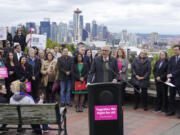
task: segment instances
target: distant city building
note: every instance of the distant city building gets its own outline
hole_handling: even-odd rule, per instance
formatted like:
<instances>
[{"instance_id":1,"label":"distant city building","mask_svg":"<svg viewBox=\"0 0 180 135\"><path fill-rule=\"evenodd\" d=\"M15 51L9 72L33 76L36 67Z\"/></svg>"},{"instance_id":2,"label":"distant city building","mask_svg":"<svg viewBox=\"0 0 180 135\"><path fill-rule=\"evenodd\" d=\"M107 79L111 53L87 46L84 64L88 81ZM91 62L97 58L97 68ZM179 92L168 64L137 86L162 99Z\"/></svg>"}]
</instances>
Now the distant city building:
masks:
<instances>
[{"instance_id":1,"label":"distant city building","mask_svg":"<svg viewBox=\"0 0 180 135\"><path fill-rule=\"evenodd\" d=\"M128 35L127 30L122 30L122 32L121 41L126 43L128 40Z\"/></svg>"},{"instance_id":2,"label":"distant city building","mask_svg":"<svg viewBox=\"0 0 180 135\"><path fill-rule=\"evenodd\" d=\"M90 23L86 23L85 30L89 33L91 33L91 27Z\"/></svg>"},{"instance_id":3,"label":"distant city building","mask_svg":"<svg viewBox=\"0 0 180 135\"><path fill-rule=\"evenodd\" d=\"M83 17L84 16L80 15L80 28L83 29L84 28L84 24Z\"/></svg>"},{"instance_id":4,"label":"distant city building","mask_svg":"<svg viewBox=\"0 0 180 135\"><path fill-rule=\"evenodd\" d=\"M43 22L42 20L40 23L40 34L47 35L47 38L50 38L51 36L51 30L50 19L49 18L45 18Z\"/></svg>"},{"instance_id":5,"label":"distant city building","mask_svg":"<svg viewBox=\"0 0 180 135\"><path fill-rule=\"evenodd\" d=\"M33 28L34 29L34 33L36 33L37 32L36 27L36 26L35 22L27 22L26 25L26 31L29 32L30 28Z\"/></svg>"},{"instance_id":6,"label":"distant city building","mask_svg":"<svg viewBox=\"0 0 180 135\"><path fill-rule=\"evenodd\" d=\"M84 29L83 28L82 38L83 42L84 40L85 42L88 37L88 32Z\"/></svg>"},{"instance_id":7,"label":"distant city building","mask_svg":"<svg viewBox=\"0 0 180 135\"><path fill-rule=\"evenodd\" d=\"M157 45L158 43L158 33L154 32L152 33L151 34L151 45Z\"/></svg>"},{"instance_id":8,"label":"distant city building","mask_svg":"<svg viewBox=\"0 0 180 135\"><path fill-rule=\"evenodd\" d=\"M51 40L55 42L57 41L58 27L56 22L52 22L51 27Z\"/></svg>"},{"instance_id":9,"label":"distant city building","mask_svg":"<svg viewBox=\"0 0 180 135\"><path fill-rule=\"evenodd\" d=\"M13 26L11 27L11 31L10 31L12 35L12 37L14 37L16 33L16 28L17 27Z\"/></svg>"},{"instance_id":10,"label":"distant city building","mask_svg":"<svg viewBox=\"0 0 180 135\"><path fill-rule=\"evenodd\" d=\"M106 40L107 39L108 31L107 27L105 26L103 26L103 40Z\"/></svg>"},{"instance_id":11,"label":"distant city building","mask_svg":"<svg viewBox=\"0 0 180 135\"><path fill-rule=\"evenodd\" d=\"M92 23L92 37L93 39L97 39L97 25L95 20L93 20Z\"/></svg>"},{"instance_id":12,"label":"distant city building","mask_svg":"<svg viewBox=\"0 0 180 135\"><path fill-rule=\"evenodd\" d=\"M65 23L61 23L63 22L59 23L58 30L57 38L57 42L62 43L60 44L64 43L67 43L67 24Z\"/></svg>"},{"instance_id":13,"label":"distant city building","mask_svg":"<svg viewBox=\"0 0 180 135\"><path fill-rule=\"evenodd\" d=\"M68 28L67 39L67 43L72 43L74 35L74 32L73 21L69 21Z\"/></svg>"}]
</instances>

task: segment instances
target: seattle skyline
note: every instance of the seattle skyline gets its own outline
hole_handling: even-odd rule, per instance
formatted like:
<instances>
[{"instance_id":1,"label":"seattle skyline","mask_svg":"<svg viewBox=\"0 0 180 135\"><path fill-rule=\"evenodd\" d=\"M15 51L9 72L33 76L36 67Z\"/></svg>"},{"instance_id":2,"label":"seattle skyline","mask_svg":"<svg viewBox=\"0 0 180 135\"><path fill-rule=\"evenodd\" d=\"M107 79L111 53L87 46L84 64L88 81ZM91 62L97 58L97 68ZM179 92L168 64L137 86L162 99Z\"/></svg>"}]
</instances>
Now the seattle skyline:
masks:
<instances>
[{"instance_id":1,"label":"seattle skyline","mask_svg":"<svg viewBox=\"0 0 180 135\"><path fill-rule=\"evenodd\" d=\"M0 18L1 22L0 21L0 26L14 26L20 23L24 24L27 22L34 22L38 24L44 18L51 18L51 22L63 22L67 23L73 19L72 16L74 9L79 8L83 11L82 15L84 16L84 23L91 22L95 19L98 24L103 24L107 26L111 32L116 33L121 32L122 29L126 29L130 32L135 33L146 33L157 32L160 34L168 34L172 35L176 34L180 34L179 30L180 24L180 16L177 15L180 13L180 7L179 9L180 2L176 0L168 0L165 2L162 0L157 1L153 0L148 0L144 1L140 0L114 0L110 1L106 0L102 2L93 0L91 1L76 0L76 1L71 0L67 2L64 0L34 0L30 1L20 0L15 1L11 0L4 1L0 0L1 4L0 6L1 10Z\"/></svg>"}]
</instances>

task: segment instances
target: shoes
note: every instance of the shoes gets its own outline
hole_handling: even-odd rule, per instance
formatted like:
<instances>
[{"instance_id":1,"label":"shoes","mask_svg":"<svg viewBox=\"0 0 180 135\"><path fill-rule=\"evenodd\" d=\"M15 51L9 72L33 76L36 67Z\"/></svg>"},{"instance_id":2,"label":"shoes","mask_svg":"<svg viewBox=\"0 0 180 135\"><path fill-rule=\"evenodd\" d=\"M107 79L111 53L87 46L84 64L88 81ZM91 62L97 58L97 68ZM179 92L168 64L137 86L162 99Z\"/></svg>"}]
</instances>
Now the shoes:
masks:
<instances>
[{"instance_id":1,"label":"shoes","mask_svg":"<svg viewBox=\"0 0 180 135\"><path fill-rule=\"evenodd\" d=\"M167 115L165 116L171 116L175 115L175 112L169 112L165 114Z\"/></svg>"},{"instance_id":2,"label":"shoes","mask_svg":"<svg viewBox=\"0 0 180 135\"><path fill-rule=\"evenodd\" d=\"M22 133L25 132L25 129L19 128L17 130L18 133Z\"/></svg>"},{"instance_id":3,"label":"shoes","mask_svg":"<svg viewBox=\"0 0 180 135\"><path fill-rule=\"evenodd\" d=\"M65 104L63 103L61 103L61 107L65 107Z\"/></svg>"},{"instance_id":4,"label":"shoes","mask_svg":"<svg viewBox=\"0 0 180 135\"><path fill-rule=\"evenodd\" d=\"M76 112L79 112L79 105L77 105L75 106Z\"/></svg>"},{"instance_id":5,"label":"shoes","mask_svg":"<svg viewBox=\"0 0 180 135\"><path fill-rule=\"evenodd\" d=\"M48 133L48 130L46 129L42 131L44 132L42 133Z\"/></svg>"},{"instance_id":6,"label":"shoes","mask_svg":"<svg viewBox=\"0 0 180 135\"><path fill-rule=\"evenodd\" d=\"M83 108L87 108L87 105L85 104L82 105Z\"/></svg>"},{"instance_id":7,"label":"shoes","mask_svg":"<svg viewBox=\"0 0 180 135\"><path fill-rule=\"evenodd\" d=\"M70 103L67 103L66 106L70 107L74 106Z\"/></svg>"},{"instance_id":8,"label":"shoes","mask_svg":"<svg viewBox=\"0 0 180 135\"><path fill-rule=\"evenodd\" d=\"M83 112L83 107L81 106L79 106L79 112Z\"/></svg>"}]
</instances>

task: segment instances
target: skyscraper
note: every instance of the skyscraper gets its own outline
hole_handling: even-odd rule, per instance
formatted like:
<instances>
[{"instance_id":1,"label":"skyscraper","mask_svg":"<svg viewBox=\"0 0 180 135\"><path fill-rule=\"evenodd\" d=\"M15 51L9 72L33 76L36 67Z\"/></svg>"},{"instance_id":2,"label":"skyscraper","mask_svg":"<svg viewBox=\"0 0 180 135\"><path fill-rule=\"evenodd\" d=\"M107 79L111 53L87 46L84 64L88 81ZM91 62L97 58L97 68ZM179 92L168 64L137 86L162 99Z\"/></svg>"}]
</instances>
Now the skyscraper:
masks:
<instances>
[{"instance_id":1,"label":"skyscraper","mask_svg":"<svg viewBox=\"0 0 180 135\"><path fill-rule=\"evenodd\" d=\"M50 23L50 19L46 18L45 17L44 21L41 21L40 24L40 34L48 35L47 36L47 38L50 38L51 34L51 28Z\"/></svg>"},{"instance_id":2,"label":"skyscraper","mask_svg":"<svg viewBox=\"0 0 180 135\"><path fill-rule=\"evenodd\" d=\"M26 25L26 31L29 32L30 28L33 28L34 29L34 33L37 33L36 26L37 25L33 22L27 22Z\"/></svg>"},{"instance_id":3,"label":"skyscraper","mask_svg":"<svg viewBox=\"0 0 180 135\"><path fill-rule=\"evenodd\" d=\"M107 38L108 30L106 26L103 26L103 40L106 40Z\"/></svg>"},{"instance_id":4,"label":"skyscraper","mask_svg":"<svg viewBox=\"0 0 180 135\"><path fill-rule=\"evenodd\" d=\"M91 33L91 28L90 23L86 23L85 30L89 33Z\"/></svg>"},{"instance_id":5,"label":"skyscraper","mask_svg":"<svg viewBox=\"0 0 180 135\"><path fill-rule=\"evenodd\" d=\"M158 39L158 33L154 32L152 33L151 34L151 45L157 45Z\"/></svg>"},{"instance_id":6,"label":"skyscraper","mask_svg":"<svg viewBox=\"0 0 180 135\"><path fill-rule=\"evenodd\" d=\"M80 15L80 29L83 29L84 28L83 17L84 16Z\"/></svg>"},{"instance_id":7,"label":"skyscraper","mask_svg":"<svg viewBox=\"0 0 180 135\"><path fill-rule=\"evenodd\" d=\"M60 22L58 28L58 32L57 37L58 37L57 41L60 43L66 43L67 41L67 24L65 23Z\"/></svg>"},{"instance_id":8,"label":"skyscraper","mask_svg":"<svg viewBox=\"0 0 180 135\"><path fill-rule=\"evenodd\" d=\"M52 22L51 27L51 40L56 42L57 40L58 27L56 22Z\"/></svg>"},{"instance_id":9,"label":"skyscraper","mask_svg":"<svg viewBox=\"0 0 180 135\"><path fill-rule=\"evenodd\" d=\"M16 32L16 28L17 27L13 26L12 25L11 30L12 37L14 37Z\"/></svg>"},{"instance_id":10,"label":"skyscraper","mask_svg":"<svg viewBox=\"0 0 180 135\"><path fill-rule=\"evenodd\" d=\"M97 25L95 20L93 20L92 23L92 37L93 39L97 39Z\"/></svg>"}]
</instances>

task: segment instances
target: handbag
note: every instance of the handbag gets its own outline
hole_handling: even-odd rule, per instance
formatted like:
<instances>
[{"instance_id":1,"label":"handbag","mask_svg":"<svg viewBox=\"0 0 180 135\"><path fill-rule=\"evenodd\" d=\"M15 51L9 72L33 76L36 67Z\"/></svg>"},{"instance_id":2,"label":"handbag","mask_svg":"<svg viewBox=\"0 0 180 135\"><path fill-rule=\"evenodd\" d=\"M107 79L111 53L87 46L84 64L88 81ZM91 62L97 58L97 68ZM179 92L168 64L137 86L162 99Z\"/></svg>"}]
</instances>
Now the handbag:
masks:
<instances>
[{"instance_id":1,"label":"handbag","mask_svg":"<svg viewBox=\"0 0 180 135\"><path fill-rule=\"evenodd\" d=\"M84 80L83 82L79 81L75 81L75 91L85 90L86 88L86 82Z\"/></svg>"}]
</instances>

